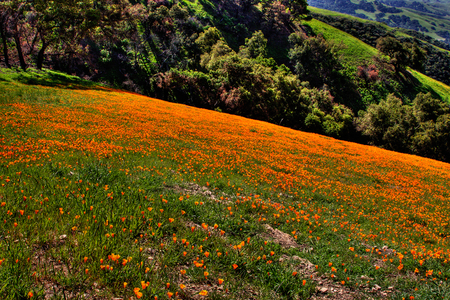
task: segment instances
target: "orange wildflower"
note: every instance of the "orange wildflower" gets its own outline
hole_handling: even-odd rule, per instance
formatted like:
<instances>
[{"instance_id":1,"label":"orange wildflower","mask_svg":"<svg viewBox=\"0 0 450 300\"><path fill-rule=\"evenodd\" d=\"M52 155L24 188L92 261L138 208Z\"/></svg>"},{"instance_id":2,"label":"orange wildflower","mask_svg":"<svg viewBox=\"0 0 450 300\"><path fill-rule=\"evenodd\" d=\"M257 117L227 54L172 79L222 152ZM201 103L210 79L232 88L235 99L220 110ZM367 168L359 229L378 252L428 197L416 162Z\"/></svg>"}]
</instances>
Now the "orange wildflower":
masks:
<instances>
[{"instance_id":1,"label":"orange wildflower","mask_svg":"<svg viewBox=\"0 0 450 300\"><path fill-rule=\"evenodd\" d=\"M149 286L150 282L141 281L141 285L143 290L144 290Z\"/></svg>"},{"instance_id":2,"label":"orange wildflower","mask_svg":"<svg viewBox=\"0 0 450 300\"><path fill-rule=\"evenodd\" d=\"M140 288L134 288L133 292L134 292L137 298L139 299L144 295L142 294L144 293L140 292Z\"/></svg>"}]
</instances>

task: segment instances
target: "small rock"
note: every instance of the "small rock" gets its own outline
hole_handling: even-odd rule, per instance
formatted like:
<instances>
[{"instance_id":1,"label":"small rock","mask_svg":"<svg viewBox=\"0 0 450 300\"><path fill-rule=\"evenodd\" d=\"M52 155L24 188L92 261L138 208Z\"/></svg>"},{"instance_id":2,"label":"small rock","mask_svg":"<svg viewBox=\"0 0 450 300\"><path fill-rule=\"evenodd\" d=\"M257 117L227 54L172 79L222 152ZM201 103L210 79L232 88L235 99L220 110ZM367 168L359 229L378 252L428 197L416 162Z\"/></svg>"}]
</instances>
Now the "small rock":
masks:
<instances>
[{"instance_id":1,"label":"small rock","mask_svg":"<svg viewBox=\"0 0 450 300\"><path fill-rule=\"evenodd\" d=\"M394 286L389 286L388 288L389 290L393 290L394 288Z\"/></svg>"},{"instance_id":2,"label":"small rock","mask_svg":"<svg viewBox=\"0 0 450 300\"><path fill-rule=\"evenodd\" d=\"M324 287L319 287L318 290L320 293L327 293L328 292L328 288Z\"/></svg>"},{"instance_id":3,"label":"small rock","mask_svg":"<svg viewBox=\"0 0 450 300\"><path fill-rule=\"evenodd\" d=\"M381 289L382 288L378 285L376 283L372 289L373 290L377 291Z\"/></svg>"},{"instance_id":4,"label":"small rock","mask_svg":"<svg viewBox=\"0 0 450 300\"><path fill-rule=\"evenodd\" d=\"M67 235L63 234L65 235L62 235L58 238L61 240L65 240L67 237Z\"/></svg>"}]
</instances>

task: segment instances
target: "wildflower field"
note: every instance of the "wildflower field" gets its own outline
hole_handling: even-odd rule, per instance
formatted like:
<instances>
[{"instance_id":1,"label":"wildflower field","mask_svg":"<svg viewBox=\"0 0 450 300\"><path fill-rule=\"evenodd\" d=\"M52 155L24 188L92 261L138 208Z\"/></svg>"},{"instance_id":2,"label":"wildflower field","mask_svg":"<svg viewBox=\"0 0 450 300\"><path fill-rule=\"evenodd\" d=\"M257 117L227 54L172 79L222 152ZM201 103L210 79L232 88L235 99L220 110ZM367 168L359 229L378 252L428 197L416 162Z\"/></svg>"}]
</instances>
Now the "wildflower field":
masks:
<instances>
[{"instance_id":1,"label":"wildflower field","mask_svg":"<svg viewBox=\"0 0 450 300\"><path fill-rule=\"evenodd\" d=\"M108 88L65 85L55 87L22 84L6 76L0 77L0 299L368 299L449 299L450 255L450 164L333 139L244 118L167 102Z\"/></svg>"}]
</instances>

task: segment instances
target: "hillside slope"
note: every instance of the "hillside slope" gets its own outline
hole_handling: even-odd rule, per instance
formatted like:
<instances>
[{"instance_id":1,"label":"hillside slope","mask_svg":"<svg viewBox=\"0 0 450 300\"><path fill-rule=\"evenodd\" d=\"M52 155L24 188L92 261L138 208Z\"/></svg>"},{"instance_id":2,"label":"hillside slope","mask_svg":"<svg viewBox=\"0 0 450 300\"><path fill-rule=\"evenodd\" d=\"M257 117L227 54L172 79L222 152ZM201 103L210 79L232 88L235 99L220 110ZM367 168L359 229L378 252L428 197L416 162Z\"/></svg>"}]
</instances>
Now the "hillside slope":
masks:
<instances>
[{"instance_id":1,"label":"hillside slope","mask_svg":"<svg viewBox=\"0 0 450 300\"><path fill-rule=\"evenodd\" d=\"M342 60L350 70L359 66L370 63L377 54L379 54L378 50L359 39L330 25L315 19L303 22L304 25L309 26L314 34L322 34L327 41L332 41L337 45L342 45L338 52ZM446 102L450 102L450 86L427 76L416 70L410 70L410 72L414 78L415 83L407 87L416 89L416 92L431 93L436 97ZM312 8L311 11L316 13L320 13L328 15L334 15L351 19L352 17L347 16L338 13L334 14L329 11L321 10ZM386 26L386 30L391 32L396 35L402 34ZM403 90L403 95L408 96L407 92ZM447 50L441 49L441 51L447 52ZM359 17L357 21L362 21Z\"/></svg>"},{"instance_id":2,"label":"hillside slope","mask_svg":"<svg viewBox=\"0 0 450 300\"><path fill-rule=\"evenodd\" d=\"M366 1L351 1L347 0L343 1L325 0L312 0L308 2L312 6L348 14L362 18L385 23L392 27L399 27L414 30L425 34L435 39L450 43L450 8L448 2L412 1L396 0Z\"/></svg>"},{"instance_id":3,"label":"hillside slope","mask_svg":"<svg viewBox=\"0 0 450 300\"><path fill-rule=\"evenodd\" d=\"M450 67L450 53L438 50L439 42L424 40L402 33L402 39L378 23L360 22L353 18L333 19L326 15L308 14L307 1L246 1L199 0L187 1L134 1L118 0L117 5L110 5L108 1L99 3L85 0L59 6L52 2L39 3L31 2L16 9L14 0L9 0L0 5L1 14L8 25L0 27L3 47L3 64L13 72L15 66L33 74L33 65L42 73L55 69L87 79L161 99L224 112L342 139L379 146L384 148L446 161L450 161L448 143L450 110L446 102L448 88L409 70L425 70L426 74L449 84ZM71 27L70 33L61 29Z\"/></svg>"},{"instance_id":4,"label":"hillside slope","mask_svg":"<svg viewBox=\"0 0 450 300\"><path fill-rule=\"evenodd\" d=\"M55 88L20 84L4 76L0 84L0 216L0 294L3 299L58 297L100 299L122 298L231 299L323 299L400 298L429 299L429 295L447 298L450 292L447 280L450 276L449 211L450 165L429 159L397 153L294 130L259 121L162 101L127 92L99 87L92 89L62 86Z\"/></svg>"}]
</instances>

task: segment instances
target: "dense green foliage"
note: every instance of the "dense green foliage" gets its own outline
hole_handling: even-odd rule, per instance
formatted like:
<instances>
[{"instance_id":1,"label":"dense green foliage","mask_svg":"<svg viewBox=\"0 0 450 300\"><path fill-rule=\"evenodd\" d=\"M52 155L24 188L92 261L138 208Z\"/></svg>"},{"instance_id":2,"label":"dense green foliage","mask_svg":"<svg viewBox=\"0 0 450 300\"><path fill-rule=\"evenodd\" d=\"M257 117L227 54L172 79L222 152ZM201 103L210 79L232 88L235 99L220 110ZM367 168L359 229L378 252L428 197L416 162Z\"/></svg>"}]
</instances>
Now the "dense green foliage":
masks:
<instances>
[{"instance_id":1,"label":"dense green foliage","mask_svg":"<svg viewBox=\"0 0 450 300\"><path fill-rule=\"evenodd\" d=\"M348 19L321 18L339 28L378 48L382 55L355 61L356 65L341 57L344 48L353 46L329 39L301 19L308 19L306 1L224 1L220 0L206 1L139 1L113 0L95 1L64 1L54 10L50 2L29 2L22 0L11 0L0 3L1 18L5 21L0 29L3 48L3 65L18 66L25 70L31 65L61 70L88 79L171 101L222 111L353 141L365 141L391 149L419 154L443 160L449 159L438 146L423 150L428 145L441 144L449 129L443 125L444 117L434 120L437 134L427 134L428 142L418 147L418 131L394 144L367 130L369 125L383 131L387 128L356 118L359 111L367 111L369 116L373 107L395 95L405 105L410 105L420 92L432 92L432 97L439 98L440 94L422 85L406 67L433 73L437 79L446 78L449 69L442 67L450 61L448 54L423 41L389 36L385 27ZM416 118L419 126L429 121Z\"/></svg>"},{"instance_id":2,"label":"dense green foliage","mask_svg":"<svg viewBox=\"0 0 450 300\"><path fill-rule=\"evenodd\" d=\"M431 97L431 94L419 94L414 100L412 105L403 105L401 100L393 95L389 95L386 100L381 101L379 104L372 104L368 108L358 119L358 125L363 134L369 137L372 143L379 145L389 149L415 153L424 156L443 159L448 161L450 158L448 150L450 145L450 107Z\"/></svg>"}]
</instances>

